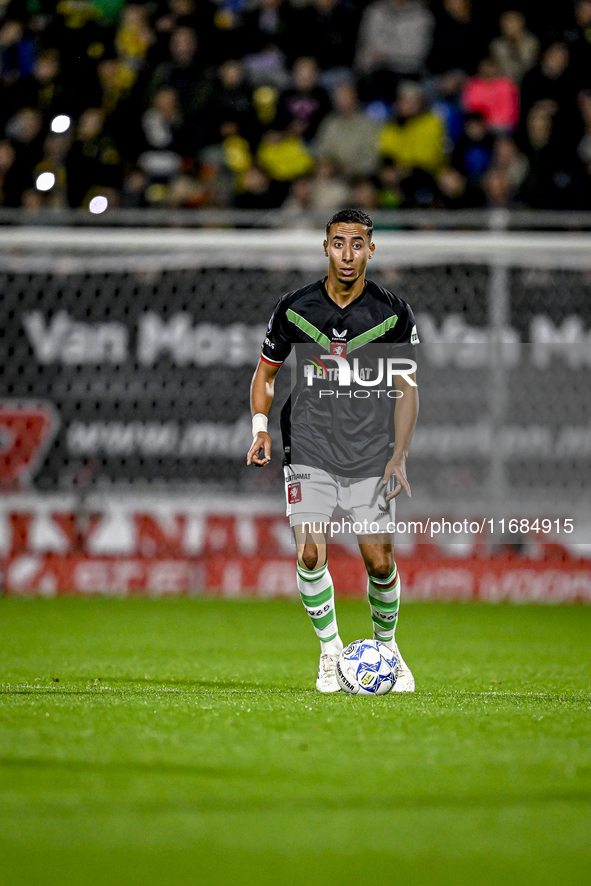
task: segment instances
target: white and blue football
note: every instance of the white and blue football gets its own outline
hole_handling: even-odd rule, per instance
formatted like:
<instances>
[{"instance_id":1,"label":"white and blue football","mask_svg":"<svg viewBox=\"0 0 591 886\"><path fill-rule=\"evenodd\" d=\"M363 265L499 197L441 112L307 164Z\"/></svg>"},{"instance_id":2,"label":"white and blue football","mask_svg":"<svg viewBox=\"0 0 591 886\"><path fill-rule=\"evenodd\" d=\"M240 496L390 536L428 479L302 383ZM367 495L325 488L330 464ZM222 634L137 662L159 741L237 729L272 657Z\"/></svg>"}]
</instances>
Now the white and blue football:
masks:
<instances>
[{"instance_id":1,"label":"white and blue football","mask_svg":"<svg viewBox=\"0 0 591 886\"><path fill-rule=\"evenodd\" d=\"M344 692L354 695L382 695L388 693L393 687L396 681L396 670L397 660L395 655L385 643L372 639L361 639L355 641L344 648L337 663L336 669L337 681Z\"/></svg>"}]
</instances>

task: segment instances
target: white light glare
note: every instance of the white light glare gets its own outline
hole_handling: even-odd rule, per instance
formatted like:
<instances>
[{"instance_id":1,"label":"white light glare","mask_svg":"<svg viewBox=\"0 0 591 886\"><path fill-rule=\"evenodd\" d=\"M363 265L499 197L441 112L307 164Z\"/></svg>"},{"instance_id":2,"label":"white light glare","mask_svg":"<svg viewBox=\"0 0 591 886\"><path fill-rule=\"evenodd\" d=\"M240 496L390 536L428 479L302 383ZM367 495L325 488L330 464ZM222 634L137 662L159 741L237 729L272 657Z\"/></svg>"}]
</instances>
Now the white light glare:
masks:
<instances>
[{"instance_id":1,"label":"white light glare","mask_svg":"<svg viewBox=\"0 0 591 886\"><path fill-rule=\"evenodd\" d=\"M70 127L71 123L71 118L67 115L58 115L51 121L51 131L55 133L63 133L67 131Z\"/></svg>"},{"instance_id":2,"label":"white light glare","mask_svg":"<svg viewBox=\"0 0 591 886\"><path fill-rule=\"evenodd\" d=\"M36 182L36 188L40 191L49 191L54 186L55 182L55 175L51 172L43 172L37 177Z\"/></svg>"},{"instance_id":3,"label":"white light glare","mask_svg":"<svg viewBox=\"0 0 591 886\"><path fill-rule=\"evenodd\" d=\"M93 198L90 202L89 207L89 211L94 214L100 214L104 212L108 207L108 199L104 196L100 195Z\"/></svg>"}]
</instances>

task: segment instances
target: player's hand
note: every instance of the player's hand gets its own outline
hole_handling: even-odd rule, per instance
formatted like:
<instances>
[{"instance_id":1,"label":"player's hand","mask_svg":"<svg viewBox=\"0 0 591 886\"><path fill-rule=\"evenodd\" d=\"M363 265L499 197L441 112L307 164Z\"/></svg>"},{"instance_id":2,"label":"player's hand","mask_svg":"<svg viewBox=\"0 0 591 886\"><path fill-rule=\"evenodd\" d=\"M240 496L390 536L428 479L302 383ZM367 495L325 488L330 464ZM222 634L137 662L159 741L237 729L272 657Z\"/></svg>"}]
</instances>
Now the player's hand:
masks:
<instances>
[{"instance_id":1,"label":"player's hand","mask_svg":"<svg viewBox=\"0 0 591 886\"><path fill-rule=\"evenodd\" d=\"M264 467L271 461L271 438L269 433L260 431L254 439L247 456L247 465L255 464L253 465ZM263 450L263 454L261 457L261 450Z\"/></svg>"},{"instance_id":2,"label":"player's hand","mask_svg":"<svg viewBox=\"0 0 591 886\"><path fill-rule=\"evenodd\" d=\"M411 489L406 474L406 456L393 456L387 464L384 475L382 479L382 484L386 485L391 483L395 483L394 488L385 495L386 501L393 499L401 493L404 488L408 497L412 497Z\"/></svg>"}]
</instances>

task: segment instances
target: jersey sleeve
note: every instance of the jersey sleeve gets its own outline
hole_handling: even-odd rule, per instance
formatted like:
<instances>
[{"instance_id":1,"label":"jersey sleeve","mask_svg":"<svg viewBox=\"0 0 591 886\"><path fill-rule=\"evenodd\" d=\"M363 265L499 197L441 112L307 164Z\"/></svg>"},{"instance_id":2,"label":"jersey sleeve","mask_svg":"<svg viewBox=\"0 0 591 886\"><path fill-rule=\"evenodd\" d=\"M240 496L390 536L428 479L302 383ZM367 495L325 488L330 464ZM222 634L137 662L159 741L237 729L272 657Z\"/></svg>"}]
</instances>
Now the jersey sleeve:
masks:
<instances>
[{"instance_id":1,"label":"jersey sleeve","mask_svg":"<svg viewBox=\"0 0 591 886\"><path fill-rule=\"evenodd\" d=\"M284 299L280 299L269 321L261 351L261 359L266 363L277 366L280 365L288 358L292 344L290 339Z\"/></svg>"},{"instance_id":2,"label":"jersey sleeve","mask_svg":"<svg viewBox=\"0 0 591 886\"><path fill-rule=\"evenodd\" d=\"M393 335L392 342L399 344L407 344L418 345L420 341L417 330L416 321L412 309L403 301L404 309L399 316L399 320L392 331Z\"/></svg>"}]
</instances>

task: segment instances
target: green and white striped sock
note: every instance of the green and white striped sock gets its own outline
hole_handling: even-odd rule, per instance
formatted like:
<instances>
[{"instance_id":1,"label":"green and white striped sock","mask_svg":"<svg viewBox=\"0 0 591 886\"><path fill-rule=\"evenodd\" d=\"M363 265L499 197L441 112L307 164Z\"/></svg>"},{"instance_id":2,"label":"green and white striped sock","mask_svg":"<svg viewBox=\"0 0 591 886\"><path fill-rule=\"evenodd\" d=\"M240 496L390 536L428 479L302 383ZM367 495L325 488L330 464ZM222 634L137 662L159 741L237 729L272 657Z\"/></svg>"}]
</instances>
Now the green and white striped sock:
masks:
<instances>
[{"instance_id":1,"label":"green and white striped sock","mask_svg":"<svg viewBox=\"0 0 591 886\"><path fill-rule=\"evenodd\" d=\"M394 569L387 579L379 579L368 575L368 597L373 625L373 638L383 642L392 648L398 618L400 591L400 581L396 564L394 564Z\"/></svg>"},{"instance_id":2,"label":"green and white striped sock","mask_svg":"<svg viewBox=\"0 0 591 886\"><path fill-rule=\"evenodd\" d=\"M339 636L334 603L334 589L332 579L327 564L317 570L309 571L297 563L297 583L303 605L309 616L317 636L320 640L322 653L339 653L342 649L342 643Z\"/></svg>"}]
</instances>

